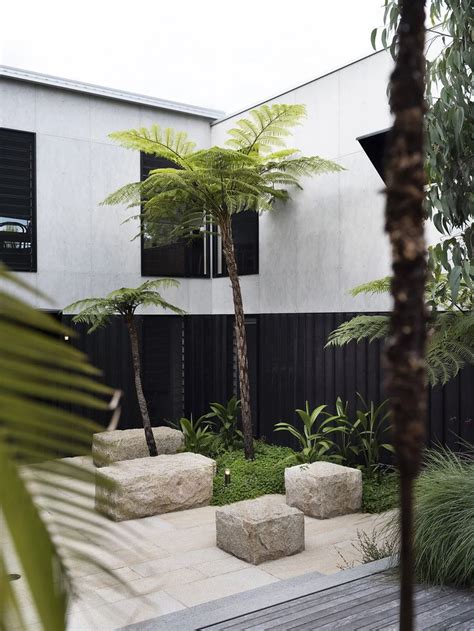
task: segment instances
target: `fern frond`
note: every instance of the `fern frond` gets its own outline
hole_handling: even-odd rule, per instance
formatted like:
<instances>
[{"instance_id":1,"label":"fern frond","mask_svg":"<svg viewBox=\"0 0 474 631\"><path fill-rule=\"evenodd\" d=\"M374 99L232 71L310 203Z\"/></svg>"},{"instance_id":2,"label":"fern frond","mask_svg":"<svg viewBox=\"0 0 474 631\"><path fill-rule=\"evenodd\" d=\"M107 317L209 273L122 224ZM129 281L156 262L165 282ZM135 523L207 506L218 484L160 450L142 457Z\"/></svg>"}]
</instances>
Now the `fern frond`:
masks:
<instances>
[{"instance_id":1,"label":"fern frond","mask_svg":"<svg viewBox=\"0 0 474 631\"><path fill-rule=\"evenodd\" d=\"M355 297L360 294L368 294L372 295L385 293L389 293L391 284L391 277L388 276L383 278L374 280L357 286L350 290L350 294Z\"/></svg>"},{"instance_id":2,"label":"fern frond","mask_svg":"<svg viewBox=\"0 0 474 631\"><path fill-rule=\"evenodd\" d=\"M389 321L389 317L375 315L371 316L365 315L355 317L348 321L343 323L336 329L329 334L326 346L342 346L347 344L352 341L358 342L366 338L370 342L384 337L388 334Z\"/></svg>"},{"instance_id":3,"label":"fern frond","mask_svg":"<svg viewBox=\"0 0 474 631\"><path fill-rule=\"evenodd\" d=\"M291 135L291 129L301 124L302 120L306 115L306 109L304 105L272 104L274 105L264 105L249 112L249 118L238 120L235 128L228 131L229 138L226 142L227 146L238 151L248 154L255 152L262 154L269 153L272 147L285 147L284 138Z\"/></svg>"},{"instance_id":4,"label":"fern frond","mask_svg":"<svg viewBox=\"0 0 474 631\"><path fill-rule=\"evenodd\" d=\"M434 332L429 338L427 346L426 358L429 381L431 385L444 384L454 378L465 365L474 364L474 312L447 312L438 314L433 324Z\"/></svg>"},{"instance_id":5,"label":"fern frond","mask_svg":"<svg viewBox=\"0 0 474 631\"><path fill-rule=\"evenodd\" d=\"M189 140L186 132L179 131L169 128L162 129L160 126L155 124L148 128L141 128L137 130L129 130L112 133L108 136L124 147L140 151L157 156L170 161L181 167L186 165L185 158L193 152L195 147L195 143Z\"/></svg>"},{"instance_id":6,"label":"fern frond","mask_svg":"<svg viewBox=\"0 0 474 631\"><path fill-rule=\"evenodd\" d=\"M426 360L427 378L430 385L444 384L454 378L465 365L474 364L474 313L447 312L438 314L430 326L433 330L428 339L426 354ZM330 333L326 346L343 346L353 341L357 342L366 339L370 342L387 336L389 331L389 316L374 316L360 315L342 324L335 330Z\"/></svg>"},{"instance_id":7,"label":"fern frond","mask_svg":"<svg viewBox=\"0 0 474 631\"><path fill-rule=\"evenodd\" d=\"M137 182L138 183L132 183L124 186L108 196L99 205L119 205L126 204L128 208L141 205L141 183Z\"/></svg>"},{"instance_id":8,"label":"fern frond","mask_svg":"<svg viewBox=\"0 0 474 631\"><path fill-rule=\"evenodd\" d=\"M279 172L290 174L294 177L311 176L311 175L327 173L338 172L345 170L343 167L332 161L323 159L318 156L301 156L297 158L287 159L276 161L267 161L264 168L270 171L275 170Z\"/></svg>"}]
</instances>

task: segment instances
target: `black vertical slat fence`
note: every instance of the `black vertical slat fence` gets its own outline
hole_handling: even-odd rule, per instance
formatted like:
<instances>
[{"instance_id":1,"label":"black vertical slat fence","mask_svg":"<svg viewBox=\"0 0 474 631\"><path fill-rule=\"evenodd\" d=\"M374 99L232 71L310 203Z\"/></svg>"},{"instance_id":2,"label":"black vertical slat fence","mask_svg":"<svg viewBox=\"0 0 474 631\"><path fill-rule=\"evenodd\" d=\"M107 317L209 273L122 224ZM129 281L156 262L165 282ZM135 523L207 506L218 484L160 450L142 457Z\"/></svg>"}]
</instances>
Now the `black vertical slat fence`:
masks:
<instances>
[{"instance_id":1,"label":"black vertical slat fence","mask_svg":"<svg viewBox=\"0 0 474 631\"><path fill-rule=\"evenodd\" d=\"M312 408L324 403L332 411L337 396L348 402L351 414L359 404L357 392L368 402L380 403L384 398L381 354L382 348L379 342L351 344L341 348L325 347L329 333L342 323L358 314L352 313L319 313L315 314L267 314L259 316L259 335L260 339L258 384L259 398L259 408L257 434L280 444L289 444L286 433L273 433L274 423L281 420L288 421L295 419L295 408L302 408L307 400ZM426 437L429 444L440 442L456 449L462 440L474 443L474 366L469 366L462 370L456 379L443 386L428 389L429 407L426 430Z\"/></svg>"},{"instance_id":2,"label":"black vertical slat fence","mask_svg":"<svg viewBox=\"0 0 474 631\"><path fill-rule=\"evenodd\" d=\"M273 433L275 422L295 420L295 408L304 407L306 399L312 407L325 403L332 411L337 396L348 402L350 413L357 409L357 391L368 401L380 402L384 399L381 346L378 342L353 344L340 348L325 348L327 336L341 323L357 314L351 313L315 313L309 314L265 314L249 317L247 324L252 413L256 435L279 444L289 444L287 433ZM235 356L233 348L233 317L226 315L193 315L182 318L175 316L136 316L142 352L144 389L154 424L178 419L183 413L197 417L207 412L211 401L226 402L235 392ZM75 325L79 337L73 343L88 354L93 364L102 369L104 382L124 392L120 428L139 427L141 423L136 399L127 330L120 318L113 318L108 326L88 336L84 327ZM474 443L474 366L464 368L458 377L444 387L429 388L429 409L426 433L428 443L440 442L457 449L460 439ZM93 417L105 424L108 416L95 413ZM63 320L69 324L71 316L63 316Z\"/></svg>"},{"instance_id":3,"label":"black vertical slat fence","mask_svg":"<svg viewBox=\"0 0 474 631\"><path fill-rule=\"evenodd\" d=\"M183 323L182 318L171 316L134 316L139 338L142 364L142 384L149 408L151 420L154 425L164 424L166 420L179 418L183 413L184 394L183 389L182 331ZM72 323L72 316L63 315L61 320L78 334L70 340L72 344L87 354L92 364L101 370L101 375L97 378L108 385L122 391L122 410L119 425L120 429L136 428L141 426L141 419L136 395L128 332L122 318L112 317L106 327L102 328L91 334L87 334L87 326ZM94 410L74 407L73 410L97 421L103 425L107 425L110 419L110 414Z\"/></svg>"}]
</instances>

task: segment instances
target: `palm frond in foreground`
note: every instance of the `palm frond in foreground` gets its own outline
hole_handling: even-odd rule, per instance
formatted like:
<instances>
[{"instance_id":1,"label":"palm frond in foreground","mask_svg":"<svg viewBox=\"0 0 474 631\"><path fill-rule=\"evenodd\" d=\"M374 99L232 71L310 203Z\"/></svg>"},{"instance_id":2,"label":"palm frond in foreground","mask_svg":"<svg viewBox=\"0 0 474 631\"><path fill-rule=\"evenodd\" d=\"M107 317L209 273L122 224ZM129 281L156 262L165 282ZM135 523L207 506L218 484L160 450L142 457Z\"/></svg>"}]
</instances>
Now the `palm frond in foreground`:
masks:
<instances>
[{"instance_id":1,"label":"palm frond in foreground","mask_svg":"<svg viewBox=\"0 0 474 631\"><path fill-rule=\"evenodd\" d=\"M59 459L89 453L92 433L103 429L93 422L58 407L58 402L106 410L113 406L108 401L114 391L96 381L98 371L91 366L83 354L64 341L64 336L74 334L48 315L34 309L14 295L21 284L23 290L32 291L4 268L0 266L0 346L2 350L0 371L0 629L24 625L16 583L9 580L9 573L21 572L21 585L27 587L44 629L55 631L64 629L71 586L68 569L80 560L102 568L101 563L90 556L94 549L93 541L105 548L110 535L107 520L96 514L93 509L94 473L75 459Z\"/></svg>"}]
</instances>

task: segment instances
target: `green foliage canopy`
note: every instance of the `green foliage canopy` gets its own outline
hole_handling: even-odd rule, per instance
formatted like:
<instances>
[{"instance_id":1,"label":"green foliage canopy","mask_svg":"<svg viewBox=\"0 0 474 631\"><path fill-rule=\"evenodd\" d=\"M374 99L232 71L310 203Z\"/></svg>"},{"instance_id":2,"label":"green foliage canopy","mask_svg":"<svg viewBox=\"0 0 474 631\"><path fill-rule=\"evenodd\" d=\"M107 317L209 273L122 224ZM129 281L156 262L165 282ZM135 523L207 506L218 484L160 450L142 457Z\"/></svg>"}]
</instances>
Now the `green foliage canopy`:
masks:
<instances>
[{"instance_id":1,"label":"green foliage canopy","mask_svg":"<svg viewBox=\"0 0 474 631\"><path fill-rule=\"evenodd\" d=\"M435 262L440 262L448 274L448 280L455 300L462 278L472 291L474 279L474 52L474 5L471 0L430 0L430 17L432 26L428 28L427 95L428 110L426 115L427 155L426 167L428 183L426 202L428 214L443 237L442 242L430 250L430 254ZM400 17L398 0L385 0L384 29L374 29L371 37L374 48L379 34L383 48L389 45L393 57L398 43L396 34Z\"/></svg>"},{"instance_id":2,"label":"green foliage canopy","mask_svg":"<svg viewBox=\"0 0 474 631\"><path fill-rule=\"evenodd\" d=\"M152 306L172 311L179 315L184 315L184 311L165 300L157 289L163 289L176 287L180 284L174 279L159 279L146 281L136 288L122 288L113 291L103 298L89 298L78 301L65 307L65 311L80 311L73 317L74 322L90 325L89 333L106 325L112 316L119 315L125 318L131 318L139 306Z\"/></svg>"},{"instance_id":3,"label":"green foliage canopy","mask_svg":"<svg viewBox=\"0 0 474 631\"><path fill-rule=\"evenodd\" d=\"M200 235L209 224L225 225L233 214L250 209L260 212L271 209L275 200L287 200L290 188L301 188L300 179L310 175L341 171L342 167L331 161L315 156L304 156L296 149L285 148L285 141L295 126L300 125L305 115L305 107L301 105L274 104L262 106L250 112L248 118L237 121L235 127L229 130L225 147L214 146L208 149L197 150L186 134L154 125L149 129L144 128L114 133L110 136L123 147L141 151L170 161L175 168L161 168L152 170L145 181L126 185L106 198L104 204L125 204L129 207L142 207L142 229L147 235L152 234L157 243Z\"/></svg>"}]
</instances>

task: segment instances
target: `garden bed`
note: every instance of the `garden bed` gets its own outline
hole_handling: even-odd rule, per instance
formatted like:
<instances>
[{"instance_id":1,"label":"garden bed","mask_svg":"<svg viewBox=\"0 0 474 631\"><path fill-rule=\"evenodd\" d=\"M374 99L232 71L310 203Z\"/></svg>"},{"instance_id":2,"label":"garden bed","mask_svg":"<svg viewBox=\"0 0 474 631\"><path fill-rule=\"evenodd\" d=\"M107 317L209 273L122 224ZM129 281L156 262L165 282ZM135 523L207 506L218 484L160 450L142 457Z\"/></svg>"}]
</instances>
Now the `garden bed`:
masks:
<instances>
[{"instance_id":1,"label":"garden bed","mask_svg":"<svg viewBox=\"0 0 474 631\"><path fill-rule=\"evenodd\" d=\"M255 498L267 494L285 494L284 475L285 468L298 464L295 453L291 448L271 445L261 441L255 441L255 460L249 461L245 459L243 450L238 449L222 453L215 458L217 463L217 474L214 481L213 505L223 505L242 500ZM391 473L369 476L363 475L363 498L362 511L368 513L377 513L392 509L397 505L398 497L398 481L396 475ZM226 485L224 473L227 468L230 472L230 483Z\"/></svg>"}]
</instances>

